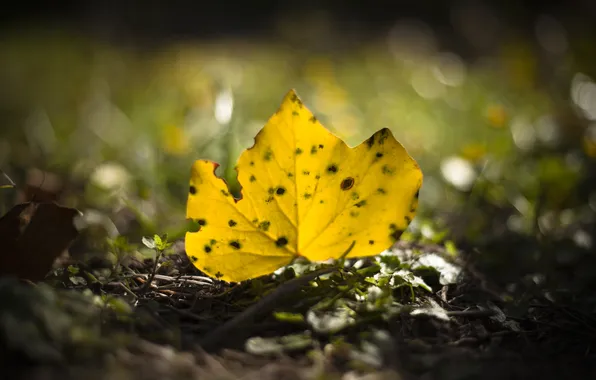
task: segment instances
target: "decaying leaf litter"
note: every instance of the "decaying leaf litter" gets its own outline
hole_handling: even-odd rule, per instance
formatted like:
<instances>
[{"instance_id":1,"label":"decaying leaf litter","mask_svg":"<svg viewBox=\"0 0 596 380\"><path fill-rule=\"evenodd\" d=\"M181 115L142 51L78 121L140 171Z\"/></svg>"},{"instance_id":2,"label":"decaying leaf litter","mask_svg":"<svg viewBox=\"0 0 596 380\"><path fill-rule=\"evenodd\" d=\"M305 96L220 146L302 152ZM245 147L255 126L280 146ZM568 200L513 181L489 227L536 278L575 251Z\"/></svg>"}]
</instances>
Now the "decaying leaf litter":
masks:
<instances>
[{"instance_id":1,"label":"decaying leaf litter","mask_svg":"<svg viewBox=\"0 0 596 380\"><path fill-rule=\"evenodd\" d=\"M545 357L557 357L557 347L570 356L557 359L571 361L573 370L582 371L580 362L574 363L573 356L588 352L592 339L590 314L577 309L557 306L546 296L537 294L528 295L525 308L514 309L498 285L483 277L452 248L407 238L379 256L360 259L343 259L331 264L310 264L298 261L271 276L233 285L199 274L187 259L179 241L173 245L161 236L144 239L144 244L155 251L156 260L142 262L126 257L113 269L84 263L57 269L46 281L55 288L67 288L57 292L49 286L18 285L6 278L3 295L8 303L17 307L2 312L4 363L42 363L46 371L64 379L66 363L71 376L93 375L102 378L124 373L130 378L156 378L176 374L175 378L198 378L202 376L238 378L272 376L291 373L297 378L359 376L370 374L392 378L423 375L431 379L482 377L560 376L553 361L551 366L545 365ZM22 321L32 328L16 332L14 320ZM146 374L137 370L140 363L149 363Z\"/></svg>"},{"instance_id":2,"label":"decaying leaf litter","mask_svg":"<svg viewBox=\"0 0 596 380\"><path fill-rule=\"evenodd\" d=\"M544 299L540 308L537 300L536 311L517 317L506 316L504 304L485 283L457 263L450 263L459 273L454 283L441 284L441 273L424 267L410 271L423 257L442 257L448 264L452 257L439 246L401 242L392 251L373 259L347 261L342 268L327 265L297 264L273 276L233 286L201 276L175 246L160 262L152 286L145 290L146 279L152 267L152 262L124 265L122 273L112 279L96 278L102 285L100 295L93 295L92 286L81 273L65 274L76 281L63 282L64 274L59 271L48 279L49 284L68 286L61 291L45 285L34 287L12 284L4 278L3 296L31 302L20 306L20 317L40 331L56 330L55 321L63 321L61 330L49 335L39 333L24 339L13 339L4 349L4 364L15 361L41 363L58 378L65 378L64 363L73 378L85 375L108 378L122 372L129 378L158 378L166 375L192 379L207 375L230 378L253 378L290 373L297 378L309 378L324 374L330 378L340 378L347 373L357 376L383 373L390 378L425 375L435 380L495 375L511 377L534 375L554 376L553 367L544 366L544 355L558 353L540 351L541 335L577 345L578 351L591 341L575 319L579 314L569 309L567 314L549 308ZM266 302L276 291L301 278L297 273L325 273L290 289L273 303ZM3 326L16 315L17 308L2 311ZM547 313L560 312L555 325ZM244 314L255 305L259 305L247 319ZM35 297L21 297L26 292ZM137 369L144 362L144 372Z\"/></svg>"}]
</instances>

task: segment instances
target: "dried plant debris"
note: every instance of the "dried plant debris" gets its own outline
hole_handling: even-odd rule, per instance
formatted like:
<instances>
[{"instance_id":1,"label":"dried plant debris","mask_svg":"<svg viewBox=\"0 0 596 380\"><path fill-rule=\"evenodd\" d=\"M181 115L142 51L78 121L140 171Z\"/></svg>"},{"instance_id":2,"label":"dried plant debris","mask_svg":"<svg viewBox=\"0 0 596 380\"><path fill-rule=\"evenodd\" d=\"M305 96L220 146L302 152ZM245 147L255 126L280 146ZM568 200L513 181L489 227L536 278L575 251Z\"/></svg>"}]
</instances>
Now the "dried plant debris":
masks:
<instances>
[{"instance_id":1,"label":"dried plant debris","mask_svg":"<svg viewBox=\"0 0 596 380\"><path fill-rule=\"evenodd\" d=\"M15 206L0 218L0 237L3 247L0 257L0 276L15 276L19 278L34 281L41 281L51 269L54 262L68 247L77 236L79 232L75 226L75 218L81 214L78 210L61 206L52 202L29 202Z\"/></svg>"},{"instance_id":2,"label":"dried plant debris","mask_svg":"<svg viewBox=\"0 0 596 380\"><path fill-rule=\"evenodd\" d=\"M579 348L589 340L590 315L580 314L572 308L562 309L536 304L531 314L512 317L505 302L483 286L484 282L434 246L403 242L377 257L347 260L332 264L297 262L273 275L233 285L203 276L183 256L162 255L156 267L152 262L133 268L126 266L110 277L100 270L87 269L99 284L93 296L90 281L63 283L70 289L90 289L82 292L56 291L43 284L37 287L5 281L0 290L0 296L13 306L0 312L4 358L14 358L40 364L70 363L67 372L56 372L56 378L87 376L106 379L118 372L132 379L156 379L168 373L182 379L213 377L237 379L283 376L287 378L308 379L324 375L330 378L403 378L423 376L430 379L499 378L517 378L542 373L553 378L555 362L550 363L550 373L539 355L540 339L557 339L556 344L574 344ZM441 256L450 266L431 267L424 257ZM441 281L440 270L459 271L452 281ZM556 315L557 326L540 325L548 313ZM89 279L71 268L62 274ZM15 331L16 321L35 327ZM90 363L86 368L79 364L86 360ZM578 363L574 370L585 371ZM563 336L572 332L574 339Z\"/></svg>"}]
</instances>

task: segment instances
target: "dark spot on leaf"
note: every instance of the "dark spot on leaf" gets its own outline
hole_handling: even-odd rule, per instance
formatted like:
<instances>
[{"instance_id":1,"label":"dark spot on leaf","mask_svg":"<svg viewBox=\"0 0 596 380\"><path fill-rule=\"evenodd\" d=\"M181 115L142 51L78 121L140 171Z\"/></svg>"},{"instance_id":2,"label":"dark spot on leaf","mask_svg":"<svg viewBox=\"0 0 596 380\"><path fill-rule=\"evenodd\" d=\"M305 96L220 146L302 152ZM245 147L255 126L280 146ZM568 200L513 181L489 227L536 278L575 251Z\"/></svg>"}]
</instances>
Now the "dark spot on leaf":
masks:
<instances>
[{"instance_id":1,"label":"dark spot on leaf","mask_svg":"<svg viewBox=\"0 0 596 380\"><path fill-rule=\"evenodd\" d=\"M275 190L273 187L270 187L268 190L268 194L274 194Z\"/></svg>"},{"instance_id":2,"label":"dark spot on leaf","mask_svg":"<svg viewBox=\"0 0 596 380\"><path fill-rule=\"evenodd\" d=\"M390 167L387 165L383 165L382 169L382 173L388 175L393 175L395 173L395 169Z\"/></svg>"},{"instance_id":3,"label":"dark spot on leaf","mask_svg":"<svg viewBox=\"0 0 596 380\"><path fill-rule=\"evenodd\" d=\"M241 246L240 242L236 240L233 240L229 242L229 245L235 249L237 249L237 250L241 248Z\"/></svg>"},{"instance_id":4,"label":"dark spot on leaf","mask_svg":"<svg viewBox=\"0 0 596 380\"><path fill-rule=\"evenodd\" d=\"M230 195L228 192L222 189L221 192L225 197L226 195L226 197Z\"/></svg>"},{"instance_id":5,"label":"dark spot on leaf","mask_svg":"<svg viewBox=\"0 0 596 380\"><path fill-rule=\"evenodd\" d=\"M231 227L233 227L237 225L237 222L231 219L228 221L228 225Z\"/></svg>"},{"instance_id":6,"label":"dark spot on leaf","mask_svg":"<svg viewBox=\"0 0 596 380\"><path fill-rule=\"evenodd\" d=\"M249 179L250 182L254 182L256 181L256 177L253 175L251 175Z\"/></svg>"},{"instance_id":7,"label":"dark spot on leaf","mask_svg":"<svg viewBox=\"0 0 596 380\"><path fill-rule=\"evenodd\" d=\"M293 173L289 172L288 174L287 172L287 177L290 178L294 177L293 176Z\"/></svg>"},{"instance_id":8,"label":"dark spot on leaf","mask_svg":"<svg viewBox=\"0 0 596 380\"><path fill-rule=\"evenodd\" d=\"M350 233L349 232L347 236L350 237L354 234L351 232Z\"/></svg>"},{"instance_id":9,"label":"dark spot on leaf","mask_svg":"<svg viewBox=\"0 0 596 380\"><path fill-rule=\"evenodd\" d=\"M366 143L369 148L369 150L373 146L375 142L374 137L375 139L375 135L372 135L368 140L367 138Z\"/></svg>"},{"instance_id":10,"label":"dark spot on leaf","mask_svg":"<svg viewBox=\"0 0 596 380\"><path fill-rule=\"evenodd\" d=\"M392 231L389 236L394 242L399 240L403 232L404 231L398 230L394 230L396 231Z\"/></svg>"},{"instance_id":11,"label":"dark spot on leaf","mask_svg":"<svg viewBox=\"0 0 596 380\"><path fill-rule=\"evenodd\" d=\"M192 195L195 195L197 192L197 190L195 186L191 185L189 189L189 193Z\"/></svg>"},{"instance_id":12,"label":"dark spot on leaf","mask_svg":"<svg viewBox=\"0 0 596 380\"><path fill-rule=\"evenodd\" d=\"M255 225L258 223L258 219L256 218L252 220L252 224L256 224Z\"/></svg>"},{"instance_id":13,"label":"dark spot on leaf","mask_svg":"<svg viewBox=\"0 0 596 380\"><path fill-rule=\"evenodd\" d=\"M275 243L277 247L282 247L288 244L288 242L287 238L282 236L283 237L278 238Z\"/></svg>"},{"instance_id":14,"label":"dark spot on leaf","mask_svg":"<svg viewBox=\"0 0 596 380\"><path fill-rule=\"evenodd\" d=\"M264 153L263 158L266 161L270 161L273 155L273 152L270 150L268 150Z\"/></svg>"},{"instance_id":15,"label":"dark spot on leaf","mask_svg":"<svg viewBox=\"0 0 596 380\"><path fill-rule=\"evenodd\" d=\"M296 148L295 153L297 155L303 154L301 153L303 152L301 148Z\"/></svg>"},{"instance_id":16,"label":"dark spot on leaf","mask_svg":"<svg viewBox=\"0 0 596 380\"><path fill-rule=\"evenodd\" d=\"M386 192L383 188L379 188L375 191L377 191L377 193L382 194L386 194Z\"/></svg>"},{"instance_id":17,"label":"dark spot on leaf","mask_svg":"<svg viewBox=\"0 0 596 380\"><path fill-rule=\"evenodd\" d=\"M354 200L358 200L359 198L359 194L356 192L352 192L351 195L351 199Z\"/></svg>"},{"instance_id":18,"label":"dark spot on leaf","mask_svg":"<svg viewBox=\"0 0 596 380\"><path fill-rule=\"evenodd\" d=\"M190 256L190 260L193 262L197 262L198 260L199 259L195 256Z\"/></svg>"},{"instance_id":19,"label":"dark spot on leaf","mask_svg":"<svg viewBox=\"0 0 596 380\"><path fill-rule=\"evenodd\" d=\"M260 223L259 224L258 228L266 232L267 231L268 231L270 226L270 222L268 221L264 221Z\"/></svg>"},{"instance_id":20,"label":"dark spot on leaf","mask_svg":"<svg viewBox=\"0 0 596 380\"><path fill-rule=\"evenodd\" d=\"M359 208L367 204L366 200L362 200L360 201L353 206L355 206Z\"/></svg>"},{"instance_id":21,"label":"dark spot on leaf","mask_svg":"<svg viewBox=\"0 0 596 380\"><path fill-rule=\"evenodd\" d=\"M407 216L404 218L407 224L410 224L412 220L410 216Z\"/></svg>"},{"instance_id":22,"label":"dark spot on leaf","mask_svg":"<svg viewBox=\"0 0 596 380\"><path fill-rule=\"evenodd\" d=\"M340 185L340 188L345 191L346 191L352 188L354 184L354 180L352 177L348 177L344 179L343 179Z\"/></svg>"},{"instance_id":23,"label":"dark spot on leaf","mask_svg":"<svg viewBox=\"0 0 596 380\"><path fill-rule=\"evenodd\" d=\"M319 202L320 204L324 204L324 200L320 200Z\"/></svg>"},{"instance_id":24,"label":"dark spot on leaf","mask_svg":"<svg viewBox=\"0 0 596 380\"><path fill-rule=\"evenodd\" d=\"M296 111L292 111L292 115L295 116L299 116L299 113Z\"/></svg>"},{"instance_id":25,"label":"dark spot on leaf","mask_svg":"<svg viewBox=\"0 0 596 380\"><path fill-rule=\"evenodd\" d=\"M215 239L211 239L210 242L211 245L213 245L217 242L216 241Z\"/></svg>"},{"instance_id":26,"label":"dark spot on leaf","mask_svg":"<svg viewBox=\"0 0 596 380\"><path fill-rule=\"evenodd\" d=\"M350 214L348 214L352 217L356 217L360 214L356 211L350 211Z\"/></svg>"},{"instance_id":27,"label":"dark spot on leaf","mask_svg":"<svg viewBox=\"0 0 596 380\"><path fill-rule=\"evenodd\" d=\"M315 116L311 116L313 117L309 118L309 121L312 123L316 123L317 119Z\"/></svg>"},{"instance_id":28,"label":"dark spot on leaf","mask_svg":"<svg viewBox=\"0 0 596 380\"><path fill-rule=\"evenodd\" d=\"M315 154L319 151L318 150L316 146L314 144L311 148L310 153L314 155Z\"/></svg>"},{"instance_id":29,"label":"dark spot on leaf","mask_svg":"<svg viewBox=\"0 0 596 380\"><path fill-rule=\"evenodd\" d=\"M397 228L396 224L392 223L389 225L389 229L392 230L396 230Z\"/></svg>"},{"instance_id":30,"label":"dark spot on leaf","mask_svg":"<svg viewBox=\"0 0 596 380\"><path fill-rule=\"evenodd\" d=\"M204 267L204 272L211 273L211 268L209 267Z\"/></svg>"},{"instance_id":31,"label":"dark spot on leaf","mask_svg":"<svg viewBox=\"0 0 596 380\"><path fill-rule=\"evenodd\" d=\"M383 157L383 153L379 152L376 153L376 158L381 158Z\"/></svg>"},{"instance_id":32,"label":"dark spot on leaf","mask_svg":"<svg viewBox=\"0 0 596 380\"><path fill-rule=\"evenodd\" d=\"M301 173L304 175L310 175L310 171L305 170Z\"/></svg>"},{"instance_id":33,"label":"dark spot on leaf","mask_svg":"<svg viewBox=\"0 0 596 380\"><path fill-rule=\"evenodd\" d=\"M198 219L197 222L200 226L205 226L207 223L205 219Z\"/></svg>"},{"instance_id":34,"label":"dark spot on leaf","mask_svg":"<svg viewBox=\"0 0 596 380\"><path fill-rule=\"evenodd\" d=\"M332 164L327 167L327 171L330 173L336 173L338 170L338 168L336 164Z\"/></svg>"},{"instance_id":35,"label":"dark spot on leaf","mask_svg":"<svg viewBox=\"0 0 596 380\"><path fill-rule=\"evenodd\" d=\"M252 166L254 166L254 161L250 161L249 165Z\"/></svg>"},{"instance_id":36,"label":"dark spot on leaf","mask_svg":"<svg viewBox=\"0 0 596 380\"><path fill-rule=\"evenodd\" d=\"M418 199L419 198L419 194L420 190L418 190L415 194L415 198Z\"/></svg>"},{"instance_id":37,"label":"dark spot on leaf","mask_svg":"<svg viewBox=\"0 0 596 380\"><path fill-rule=\"evenodd\" d=\"M211 246L207 245L204 246L204 250L206 253L210 253L212 250Z\"/></svg>"},{"instance_id":38,"label":"dark spot on leaf","mask_svg":"<svg viewBox=\"0 0 596 380\"><path fill-rule=\"evenodd\" d=\"M269 203L274 200L274 197L272 196L270 196L264 200L266 201L264 202Z\"/></svg>"},{"instance_id":39,"label":"dark spot on leaf","mask_svg":"<svg viewBox=\"0 0 596 380\"><path fill-rule=\"evenodd\" d=\"M414 199L410 206L410 212L413 213L415 212L417 207L417 203L418 203L416 199Z\"/></svg>"},{"instance_id":40,"label":"dark spot on leaf","mask_svg":"<svg viewBox=\"0 0 596 380\"><path fill-rule=\"evenodd\" d=\"M224 273L223 275L222 273L218 271L215 275L216 278L219 278L224 277Z\"/></svg>"},{"instance_id":41,"label":"dark spot on leaf","mask_svg":"<svg viewBox=\"0 0 596 380\"><path fill-rule=\"evenodd\" d=\"M369 245L374 245L375 241L374 243L374 240L369 240L368 244L369 242Z\"/></svg>"},{"instance_id":42,"label":"dark spot on leaf","mask_svg":"<svg viewBox=\"0 0 596 380\"><path fill-rule=\"evenodd\" d=\"M323 149L324 147L324 145L323 144L319 144L318 147L319 149Z\"/></svg>"},{"instance_id":43,"label":"dark spot on leaf","mask_svg":"<svg viewBox=\"0 0 596 380\"><path fill-rule=\"evenodd\" d=\"M302 102L295 93L293 95L292 93L291 101L298 104L301 108L302 106Z\"/></svg>"},{"instance_id":44,"label":"dark spot on leaf","mask_svg":"<svg viewBox=\"0 0 596 380\"><path fill-rule=\"evenodd\" d=\"M281 196L282 195L286 192L286 189L285 188L280 186L276 190L276 194Z\"/></svg>"},{"instance_id":45,"label":"dark spot on leaf","mask_svg":"<svg viewBox=\"0 0 596 380\"><path fill-rule=\"evenodd\" d=\"M382 129L379 133L378 131L379 136L379 140L378 143L382 145L388 137L389 133L389 130L385 128L386 129Z\"/></svg>"},{"instance_id":46,"label":"dark spot on leaf","mask_svg":"<svg viewBox=\"0 0 596 380\"><path fill-rule=\"evenodd\" d=\"M308 193L306 193L303 195L304 199L310 199L312 196L312 194Z\"/></svg>"}]
</instances>

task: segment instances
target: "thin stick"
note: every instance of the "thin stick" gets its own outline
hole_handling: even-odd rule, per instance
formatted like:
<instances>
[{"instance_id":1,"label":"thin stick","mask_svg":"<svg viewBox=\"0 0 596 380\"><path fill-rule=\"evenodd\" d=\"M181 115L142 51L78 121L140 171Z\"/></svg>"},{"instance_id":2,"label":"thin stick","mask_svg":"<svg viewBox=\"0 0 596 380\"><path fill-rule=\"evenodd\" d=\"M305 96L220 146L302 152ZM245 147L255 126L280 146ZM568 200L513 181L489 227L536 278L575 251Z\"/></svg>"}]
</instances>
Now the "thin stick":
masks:
<instances>
[{"instance_id":1,"label":"thin stick","mask_svg":"<svg viewBox=\"0 0 596 380\"><path fill-rule=\"evenodd\" d=\"M274 291L221 326L205 336L198 344L206 351L216 348L218 344L230 337L241 338L240 330L253 321L258 317L268 313L280 305L282 300L298 290L304 285L318 277L338 270L338 267L328 267L304 275L293 279L282 284Z\"/></svg>"},{"instance_id":2,"label":"thin stick","mask_svg":"<svg viewBox=\"0 0 596 380\"><path fill-rule=\"evenodd\" d=\"M10 185L6 186L6 185L2 187L10 188L9 187L15 188L17 186L15 182L1 169L0 170L0 174L1 174L9 181Z\"/></svg>"},{"instance_id":3,"label":"thin stick","mask_svg":"<svg viewBox=\"0 0 596 380\"><path fill-rule=\"evenodd\" d=\"M154 279L173 282L179 281L183 283L198 285L212 285L212 280L208 278L200 276L185 276L175 277L164 275L159 274L155 274L151 277ZM149 278L152 274L144 274L140 273L138 274L127 275L123 277L132 278L140 277L145 278Z\"/></svg>"}]
</instances>

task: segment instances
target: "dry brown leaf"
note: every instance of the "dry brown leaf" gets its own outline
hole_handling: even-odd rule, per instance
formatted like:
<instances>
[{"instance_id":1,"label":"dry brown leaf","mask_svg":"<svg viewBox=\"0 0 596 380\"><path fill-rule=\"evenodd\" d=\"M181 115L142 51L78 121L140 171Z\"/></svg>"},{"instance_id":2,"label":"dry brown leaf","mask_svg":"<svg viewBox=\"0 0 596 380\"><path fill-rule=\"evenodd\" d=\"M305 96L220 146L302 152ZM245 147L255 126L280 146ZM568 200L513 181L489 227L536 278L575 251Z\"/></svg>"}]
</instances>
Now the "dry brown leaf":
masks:
<instances>
[{"instance_id":1,"label":"dry brown leaf","mask_svg":"<svg viewBox=\"0 0 596 380\"><path fill-rule=\"evenodd\" d=\"M74 224L74 218L81 213L77 210L72 208L64 207L52 202L43 203L29 202L16 205L0 219L0 276L12 275L24 279L35 281L42 280L51 269L55 260L71 243L77 237L78 232Z\"/></svg>"}]
</instances>

